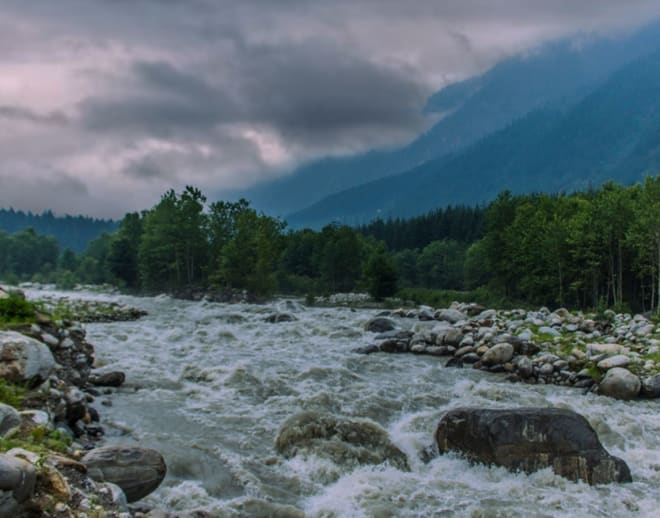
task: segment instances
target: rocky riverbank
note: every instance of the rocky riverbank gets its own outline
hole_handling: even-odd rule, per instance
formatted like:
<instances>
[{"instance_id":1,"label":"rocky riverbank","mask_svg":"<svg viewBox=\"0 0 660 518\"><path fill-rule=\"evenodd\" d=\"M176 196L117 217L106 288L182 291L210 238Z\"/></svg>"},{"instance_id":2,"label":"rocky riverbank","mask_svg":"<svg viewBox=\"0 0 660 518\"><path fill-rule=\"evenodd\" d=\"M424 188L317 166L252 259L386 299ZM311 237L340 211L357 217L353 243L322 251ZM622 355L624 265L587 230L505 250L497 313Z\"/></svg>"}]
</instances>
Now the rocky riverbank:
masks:
<instances>
[{"instance_id":1,"label":"rocky riverbank","mask_svg":"<svg viewBox=\"0 0 660 518\"><path fill-rule=\"evenodd\" d=\"M360 353L369 354L378 352L423 354L448 358L446 366L475 368L494 373L506 373L508 381L538 384L552 384L576 387L619 399L660 398L660 324L643 315L617 314L610 310L597 315L572 312L562 308L552 312L545 307L535 311L518 310L500 311L473 304L456 303L445 309L422 308L414 310L385 311L365 324L366 330L375 333L373 345L356 349Z\"/></svg>"},{"instance_id":2,"label":"rocky riverbank","mask_svg":"<svg viewBox=\"0 0 660 518\"><path fill-rule=\"evenodd\" d=\"M139 499L154 490L162 480L166 470L164 460L158 452L138 447L103 447L104 430L95 403L102 394L106 399L124 380L124 373L96 372L94 368L94 348L86 339L86 333L81 324L63 319L55 320L39 311L31 323L5 325L0 331L0 381L3 402L0 409L0 517L43 516L63 517L84 516L127 517L134 515L128 503ZM138 317L140 310L112 306L112 320ZM3 289L5 299L11 291ZM13 296L20 296L20 292L12 292ZM75 306L80 313L82 306Z\"/></svg>"}]
</instances>

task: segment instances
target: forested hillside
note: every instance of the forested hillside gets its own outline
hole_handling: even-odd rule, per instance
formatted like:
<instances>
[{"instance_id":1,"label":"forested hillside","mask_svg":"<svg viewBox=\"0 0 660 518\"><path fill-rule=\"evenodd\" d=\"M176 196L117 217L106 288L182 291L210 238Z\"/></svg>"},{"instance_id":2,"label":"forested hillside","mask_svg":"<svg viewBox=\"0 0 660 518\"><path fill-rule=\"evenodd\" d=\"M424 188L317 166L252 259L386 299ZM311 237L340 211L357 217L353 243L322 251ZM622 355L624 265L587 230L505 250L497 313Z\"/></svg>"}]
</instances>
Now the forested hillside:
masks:
<instances>
[{"instance_id":1,"label":"forested hillside","mask_svg":"<svg viewBox=\"0 0 660 518\"><path fill-rule=\"evenodd\" d=\"M619 70L597 89L576 104L565 107L548 107L533 112L449 159L444 158L429 162L404 174L390 177L337 194L287 218L292 225L318 225L331 220L353 223L368 221L378 216L409 216L450 204L476 204L490 201L503 189L516 193L535 192L567 192L599 186L609 178L628 185L656 172L660 166L660 50Z\"/></svg>"},{"instance_id":2,"label":"forested hillside","mask_svg":"<svg viewBox=\"0 0 660 518\"><path fill-rule=\"evenodd\" d=\"M61 248L69 248L77 252L82 252L90 241L96 238L103 232L111 232L117 229L117 223L110 220L104 220L83 216L56 216L50 211L46 211L41 214L34 214L30 212L16 211L12 209L0 209L0 230L10 234L26 229L32 228L39 234L55 237Z\"/></svg>"},{"instance_id":3,"label":"forested hillside","mask_svg":"<svg viewBox=\"0 0 660 518\"><path fill-rule=\"evenodd\" d=\"M302 210L327 197L350 188L409 170L431 160L459 151L532 111L544 106L578 102L617 69L649 53L660 45L660 27L656 24L630 36L582 41L580 45L567 41L552 43L524 55L504 60L483 74L448 86L430 97L425 108L426 114L442 114L442 118L408 145L392 150L376 150L352 156L326 158L303 165L291 174L233 195L249 199L255 208L282 216ZM377 217L373 211L357 214L355 210L345 214L337 207L330 214L324 214L316 220L308 219L299 223L321 226L335 217L346 223L358 224ZM473 203L463 196L460 202L443 197L437 204L420 207L415 214L443 205L454 203ZM383 210L382 216L387 217L387 207L382 204L369 204ZM396 215L411 214L397 211Z\"/></svg>"}]
</instances>

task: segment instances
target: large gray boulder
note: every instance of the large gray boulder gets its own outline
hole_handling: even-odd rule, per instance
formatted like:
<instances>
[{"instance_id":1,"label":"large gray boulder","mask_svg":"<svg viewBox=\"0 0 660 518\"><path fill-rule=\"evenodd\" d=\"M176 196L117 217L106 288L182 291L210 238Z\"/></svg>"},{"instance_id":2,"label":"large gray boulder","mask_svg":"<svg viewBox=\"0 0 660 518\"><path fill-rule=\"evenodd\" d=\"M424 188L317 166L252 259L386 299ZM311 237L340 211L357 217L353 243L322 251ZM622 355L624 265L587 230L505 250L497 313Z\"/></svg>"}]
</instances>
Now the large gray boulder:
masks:
<instances>
[{"instance_id":1,"label":"large gray boulder","mask_svg":"<svg viewBox=\"0 0 660 518\"><path fill-rule=\"evenodd\" d=\"M13 331L0 331L0 377L13 383L22 384L34 384L44 381L55 368L56 364L50 349L44 344L34 339Z\"/></svg>"},{"instance_id":2,"label":"large gray boulder","mask_svg":"<svg viewBox=\"0 0 660 518\"><path fill-rule=\"evenodd\" d=\"M638 376L623 368L615 367L609 370L599 384L597 390L599 394L611 397L617 399L626 400L635 399L639 395L641 388L641 382Z\"/></svg>"},{"instance_id":3,"label":"large gray boulder","mask_svg":"<svg viewBox=\"0 0 660 518\"><path fill-rule=\"evenodd\" d=\"M0 454L0 516L15 516L19 505L30 497L34 492L36 484L36 473L34 467L27 461L10 456L11 455Z\"/></svg>"},{"instance_id":4,"label":"large gray boulder","mask_svg":"<svg viewBox=\"0 0 660 518\"><path fill-rule=\"evenodd\" d=\"M166 474L166 465L162 456L158 451L139 447L109 446L92 450L83 457L81 461L87 468L89 477L100 482L110 482L117 485L124 491L128 502L134 502L149 494L159 486Z\"/></svg>"},{"instance_id":5,"label":"large gray boulder","mask_svg":"<svg viewBox=\"0 0 660 518\"><path fill-rule=\"evenodd\" d=\"M600 443L596 433L584 417L569 410L554 408L489 409L475 408L459 408L447 412L442 416L436 432L436 441L440 452L457 451L463 453L470 461L502 466L514 471L533 472L550 466L557 474L574 481L583 480L591 484L631 481L630 470L624 461L609 454Z\"/></svg>"}]
</instances>

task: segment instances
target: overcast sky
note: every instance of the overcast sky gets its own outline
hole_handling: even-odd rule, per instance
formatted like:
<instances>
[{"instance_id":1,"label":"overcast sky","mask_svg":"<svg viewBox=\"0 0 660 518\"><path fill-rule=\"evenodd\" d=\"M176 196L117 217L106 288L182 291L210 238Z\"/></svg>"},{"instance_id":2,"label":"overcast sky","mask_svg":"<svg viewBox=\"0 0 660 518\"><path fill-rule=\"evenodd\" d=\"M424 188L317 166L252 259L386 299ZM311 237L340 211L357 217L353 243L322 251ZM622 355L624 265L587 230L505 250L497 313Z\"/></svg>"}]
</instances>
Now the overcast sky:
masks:
<instances>
[{"instance_id":1,"label":"overcast sky","mask_svg":"<svg viewBox=\"0 0 660 518\"><path fill-rule=\"evenodd\" d=\"M579 34L612 34L628 31L660 15L659 0L264 0L0 0L0 207L119 217L126 211L151 207L165 190L193 183L208 193L242 187L288 172L298 163L318 157L406 143L430 124L421 113L427 96L446 84L479 73L503 58L522 52L549 40Z\"/></svg>"}]
</instances>

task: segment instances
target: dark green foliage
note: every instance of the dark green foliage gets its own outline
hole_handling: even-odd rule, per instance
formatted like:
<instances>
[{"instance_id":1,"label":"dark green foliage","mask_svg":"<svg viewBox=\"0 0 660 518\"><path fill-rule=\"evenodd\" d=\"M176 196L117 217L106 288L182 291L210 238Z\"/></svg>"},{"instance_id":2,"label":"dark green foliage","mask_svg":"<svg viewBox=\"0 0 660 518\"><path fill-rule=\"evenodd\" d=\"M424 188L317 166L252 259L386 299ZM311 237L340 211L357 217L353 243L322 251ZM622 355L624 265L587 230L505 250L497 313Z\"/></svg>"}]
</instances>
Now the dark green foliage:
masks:
<instances>
[{"instance_id":1,"label":"dark green foliage","mask_svg":"<svg viewBox=\"0 0 660 518\"><path fill-rule=\"evenodd\" d=\"M0 403L6 404L15 408L20 409L23 401L26 390L26 388L6 381L0 378Z\"/></svg>"},{"instance_id":2,"label":"dark green foliage","mask_svg":"<svg viewBox=\"0 0 660 518\"><path fill-rule=\"evenodd\" d=\"M11 294L6 298L0 298L0 324L29 322L35 317L35 308L33 304L27 301L21 296Z\"/></svg>"},{"instance_id":3,"label":"dark green foliage","mask_svg":"<svg viewBox=\"0 0 660 518\"><path fill-rule=\"evenodd\" d=\"M62 248L69 248L79 253L85 249L88 243L103 232L113 232L117 227L117 223L110 220L104 220L81 216L56 216L50 211L45 211L39 215L29 212L17 211L11 209L0 209L0 231L5 231L10 234L19 232L32 227L38 234L54 237Z\"/></svg>"},{"instance_id":4,"label":"dark green foliage","mask_svg":"<svg viewBox=\"0 0 660 518\"><path fill-rule=\"evenodd\" d=\"M392 258L383 251L379 251L371 255L365 266L365 279L368 292L376 301L380 301L387 297L393 296L397 290L397 273Z\"/></svg>"}]
</instances>

